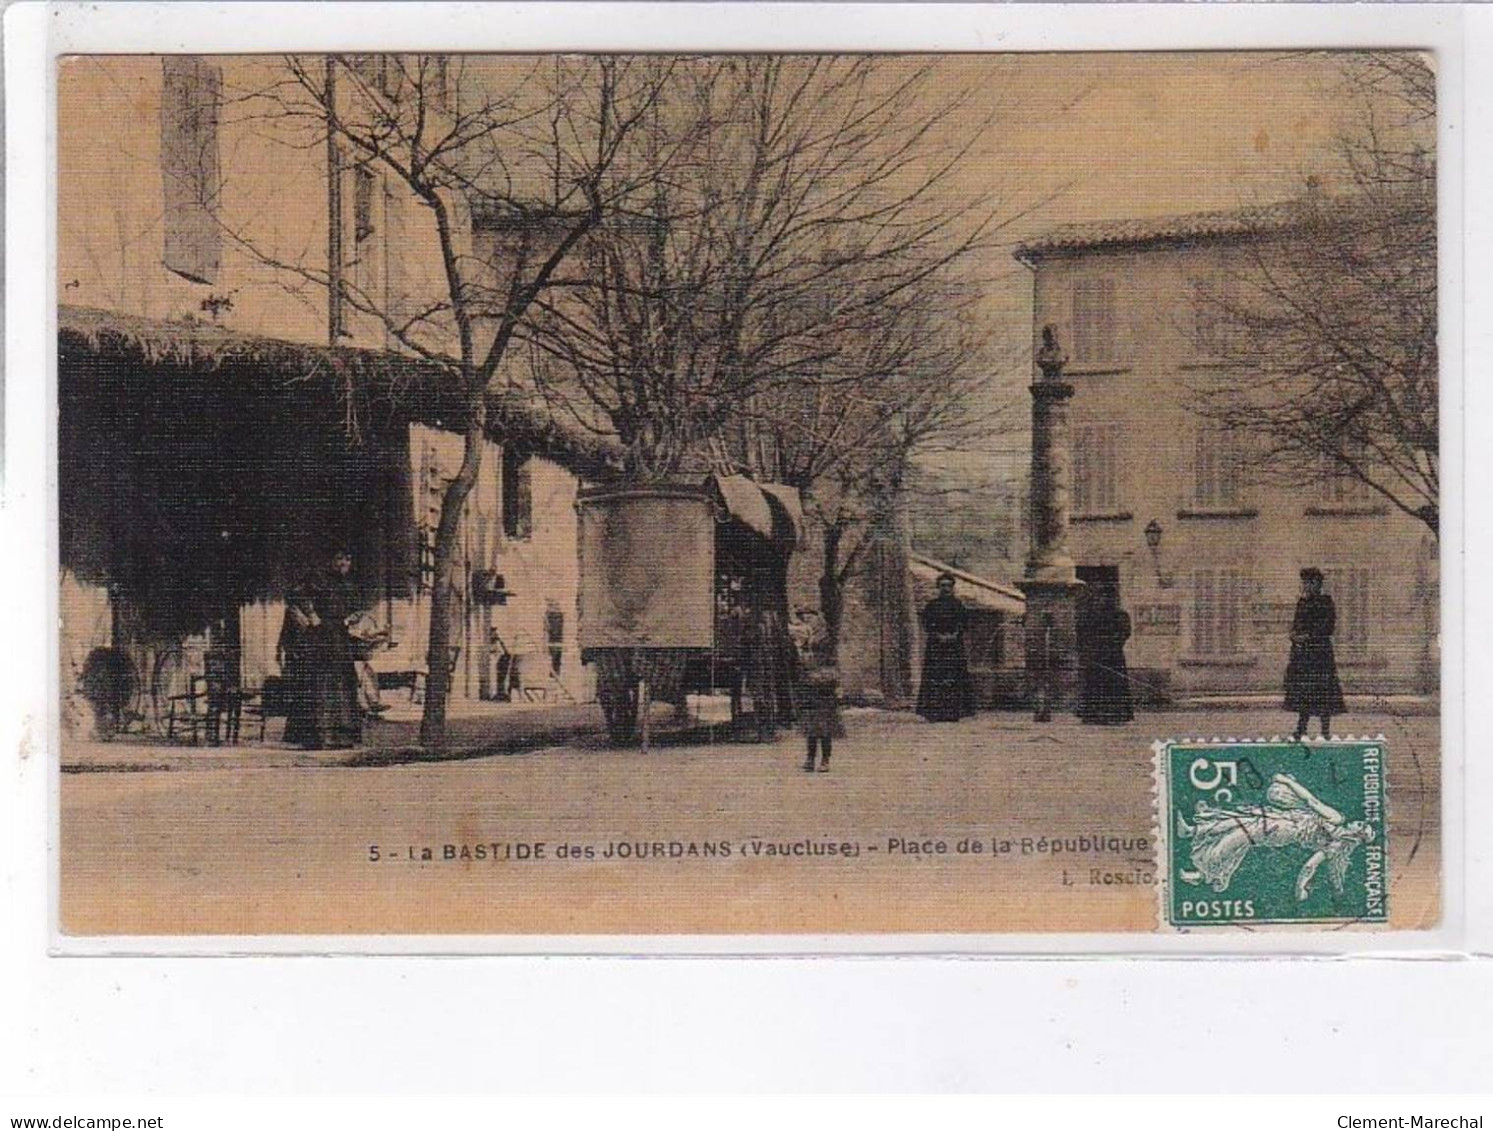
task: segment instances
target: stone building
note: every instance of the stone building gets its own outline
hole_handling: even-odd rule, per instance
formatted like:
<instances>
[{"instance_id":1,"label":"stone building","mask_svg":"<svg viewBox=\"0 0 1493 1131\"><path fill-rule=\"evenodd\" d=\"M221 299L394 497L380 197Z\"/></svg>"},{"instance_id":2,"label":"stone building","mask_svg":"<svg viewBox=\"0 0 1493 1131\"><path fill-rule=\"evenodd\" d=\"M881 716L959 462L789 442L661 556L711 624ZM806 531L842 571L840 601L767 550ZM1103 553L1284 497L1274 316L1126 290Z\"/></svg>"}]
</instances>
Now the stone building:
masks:
<instances>
[{"instance_id":1,"label":"stone building","mask_svg":"<svg viewBox=\"0 0 1493 1131\"><path fill-rule=\"evenodd\" d=\"M444 276L430 218L374 170L304 144L291 122L244 118L241 97L274 81L268 57L82 57L61 62L58 77L58 238L62 691L75 700L81 670L99 647L127 653L135 669L135 711L148 714L201 673L208 648L230 648L250 689L278 672L275 649L287 591L323 564L334 542L348 545L368 611L395 641L372 660L392 685L417 680L424 661L431 579L430 553L441 490L460 464L461 438L441 426L451 413L437 393L443 375L395 346L382 324L350 307L329 311L328 293L301 270L324 271L336 248L347 290L389 311L414 308L440 290ZM514 399L492 408L482 474L466 508L459 555L454 699L590 699L594 686L577 648L576 492L583 480L608 474L614 454L605 442ZM481 224L461 209L459 239L481 251ZM372 56L354 58L366 81L384 81ZM86 729L87 712L74 703L63 713L72 730Z\"/></svg>"},{"instance_id":2,"label":"stone building","mask_svg":"<svg viewBox=\"0 0 1493 1131\"><path fill-rule=\"evenodd\" d=\"M1081 581L1116 580L1135 629L1127 651L1138 693L1157 697L1279 692L1289 651L1288 635L1302 567L1321 567L1338 611L1337 658L1348 693L1426 693L1437 679L1438 560L1436 543L1423 524L1391 507L1354 480L1328 472L1310 486L1284 487L1252 482L1242 457L1247 438L1221 431L1195 411L1198 383L1242 377L1210 355L1202 287L1222 277L1265 223L1289 223L1289 209L1271 212L1221 213L1079 225L1058 229L1021 246L1015 256L1034 272L1034 327L1053 326L1067 358L1062 377L1074 390L1068 406L1072 470L1067 545Z\"/></svg>"}]
</instances>

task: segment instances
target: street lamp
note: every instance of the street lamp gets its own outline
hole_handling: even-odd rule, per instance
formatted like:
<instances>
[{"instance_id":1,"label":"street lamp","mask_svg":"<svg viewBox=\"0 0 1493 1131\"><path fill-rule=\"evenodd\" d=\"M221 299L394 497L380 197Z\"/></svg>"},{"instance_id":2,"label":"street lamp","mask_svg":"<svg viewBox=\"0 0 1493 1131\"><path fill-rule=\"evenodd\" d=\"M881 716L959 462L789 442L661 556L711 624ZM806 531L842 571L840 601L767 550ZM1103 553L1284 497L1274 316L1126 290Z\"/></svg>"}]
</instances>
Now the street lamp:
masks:
<instances>
[{"instance_id":1,"label":"street lamp","mask_svg":"<svg viewBox=\"0 0 1493 1131\"><path fill-rule=\"evenodd\" d=\"M1144 529L1144 537L1150 552L1157 580L1158 586L1163 589L1173 587L1174 579L1171 574L1164 571L1161 566L1160 549L1163 536L1163 529L1159 521L1153 518Z\"/></svg>"}]
</instances>

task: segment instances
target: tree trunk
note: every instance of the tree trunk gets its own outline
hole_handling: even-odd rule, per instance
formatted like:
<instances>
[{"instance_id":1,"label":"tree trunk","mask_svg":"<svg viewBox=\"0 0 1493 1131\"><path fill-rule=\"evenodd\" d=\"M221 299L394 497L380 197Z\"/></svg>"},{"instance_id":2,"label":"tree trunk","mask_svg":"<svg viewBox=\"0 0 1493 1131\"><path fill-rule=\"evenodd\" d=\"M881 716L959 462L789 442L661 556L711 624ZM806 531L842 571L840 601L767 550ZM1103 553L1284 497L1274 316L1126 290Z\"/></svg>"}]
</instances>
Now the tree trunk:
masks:
<instances>
[{"instance_id":1,"label":"tree trunk","mask_svg":"<svg viewBox=\"0 0 1493 1131\"><path fill-rule=\"evenodd\" d=\"M912 581L909 566L911 543L906 512L907 500L902 488L902 478L899 473L892 481L883 511L874 525L878 555L877 567L880 592L880 614L883 626L882 689L889 701L905 703L914 698L914 615Z\"/></svg>"},{"instance_id":2,"label":"tree trunk","mask_svg":"<svg viewBox=\"0 0 1493 1131\"><path fill-rule=\"evenodd\" d=\"M821 610L825 623L829 661L831 665L838 663L838 650L843 614L843 590L839 552L844 530L837 526L826 526L823 535L822 568L819 584Z\"/></svg>"},{"instance_id":3,"label":"tree trunk","mask_svg":"<svg viewBox=\"0 0 1493 1131\"><path fill-rule=\"evenodd\" d=\"M448 485L443 495L434 549L434 572L427 657L426 693L420 733L421 747L434 752L443 750L446 743L446 711L452 675L451 648L452 613L455 606L457 554L465 505L480 472L485 442L485 407L480 395L470 409L468 424L464 432L463 461L457 475Z\"/></svg>"}]
</instances>

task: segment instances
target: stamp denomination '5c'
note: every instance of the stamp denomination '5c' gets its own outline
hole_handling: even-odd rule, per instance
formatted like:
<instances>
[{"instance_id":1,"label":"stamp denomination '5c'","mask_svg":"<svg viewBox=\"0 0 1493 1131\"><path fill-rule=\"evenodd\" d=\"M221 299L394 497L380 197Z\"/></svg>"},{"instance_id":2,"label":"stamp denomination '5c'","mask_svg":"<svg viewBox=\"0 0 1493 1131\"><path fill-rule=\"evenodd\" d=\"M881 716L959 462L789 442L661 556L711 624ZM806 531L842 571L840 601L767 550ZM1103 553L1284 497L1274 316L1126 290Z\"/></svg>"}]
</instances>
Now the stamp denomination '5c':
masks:
<instances>
[{"instance_id":1,"label":"stamp denomination '5c'","mask_svg":"<svg viewBox=\"0 0 1493 1131\"><path fill-rule=\"evenodd\" d=\"M1163 883L1163 920L1172 927L1350 922L1384 923L1388 916L1388 864L1385 742L1381 739L1157 742L1159 862Z\"/></svg>"}]
</instances>

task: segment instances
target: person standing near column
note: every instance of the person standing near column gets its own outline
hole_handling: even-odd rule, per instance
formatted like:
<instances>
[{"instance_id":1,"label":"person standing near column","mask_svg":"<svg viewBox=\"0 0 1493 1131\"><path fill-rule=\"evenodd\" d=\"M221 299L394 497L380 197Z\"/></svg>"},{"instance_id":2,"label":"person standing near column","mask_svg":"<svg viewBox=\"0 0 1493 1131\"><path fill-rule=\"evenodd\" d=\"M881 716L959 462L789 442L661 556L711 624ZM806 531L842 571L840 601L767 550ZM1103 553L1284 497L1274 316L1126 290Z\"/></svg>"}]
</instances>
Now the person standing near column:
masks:
<instances>
[{"instance_id":1,"label":"person standing near column","mask_svg":"<svg viewBox=\"0 0 1493 1131\"><path fill-rule=\"evenodd\" d=\"M918 714L928 721L956 721L974 713L974 694L966 653L967 610L954 594L955 576L945 571L937 580L938 595L924 606L920 616L925 642L923 673L916 708Z\"/></svg>"}]
</instances>

